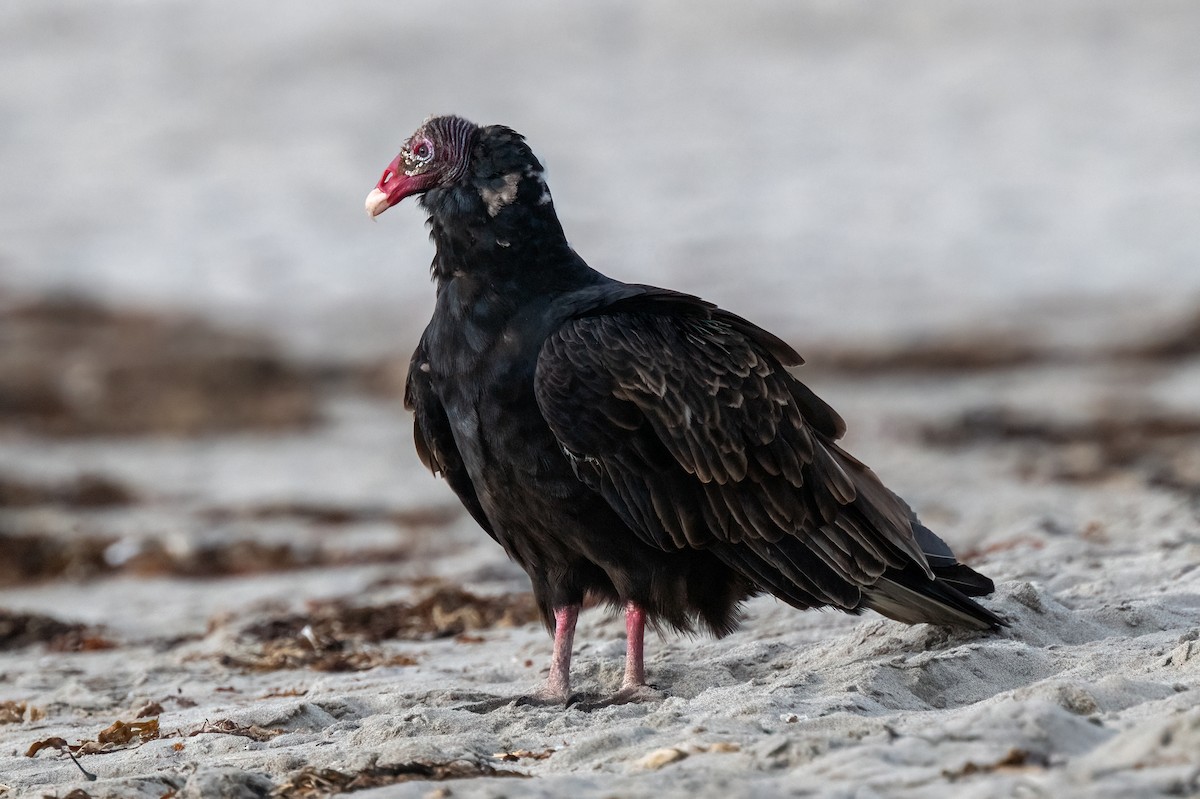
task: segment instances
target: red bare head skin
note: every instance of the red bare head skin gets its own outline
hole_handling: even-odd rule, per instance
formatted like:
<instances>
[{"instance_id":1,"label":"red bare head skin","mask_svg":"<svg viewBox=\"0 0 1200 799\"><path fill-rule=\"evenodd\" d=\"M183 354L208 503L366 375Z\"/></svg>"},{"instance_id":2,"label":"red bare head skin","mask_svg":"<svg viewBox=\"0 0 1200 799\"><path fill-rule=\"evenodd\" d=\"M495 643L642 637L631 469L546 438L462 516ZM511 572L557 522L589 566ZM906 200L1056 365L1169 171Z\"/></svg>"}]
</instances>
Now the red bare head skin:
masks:
<instances>
[{"instance_id":1,"label":"red bare head skin","mask_svg":"<svg viewBox=\"0 0 1200 799\"><path fill-rule=\"evenodd\" d=\"M472 137L477 129L475 125L459 117L444 116L428 118L405 143L400 152L385 170L375 189L366 198L366 211L372 219L406 197L422 193L438 186L447 186L462 178L469 166Z\"/></svg>"}]
</instances>

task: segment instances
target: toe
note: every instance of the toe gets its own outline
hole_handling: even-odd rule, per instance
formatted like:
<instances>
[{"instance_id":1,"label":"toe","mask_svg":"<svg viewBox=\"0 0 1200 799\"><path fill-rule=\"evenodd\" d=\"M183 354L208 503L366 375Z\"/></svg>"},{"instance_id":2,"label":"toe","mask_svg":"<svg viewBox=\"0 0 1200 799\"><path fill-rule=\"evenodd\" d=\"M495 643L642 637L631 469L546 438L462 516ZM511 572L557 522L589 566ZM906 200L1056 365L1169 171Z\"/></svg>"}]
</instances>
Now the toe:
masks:
<instances>
[{"instance_id":1,"label":"toe","mask_svg":"<svg viewBox=\"0 0 1200 799\"><path fill-rule=\"evenodd\" d=\"M588 712L602 708L625 704L660 701L665 698L665 694L651 686L643 685L634 685L625 687L609 697L587 701L582 701L572 706L576 708Z\"/></svg>"}]
</instances>

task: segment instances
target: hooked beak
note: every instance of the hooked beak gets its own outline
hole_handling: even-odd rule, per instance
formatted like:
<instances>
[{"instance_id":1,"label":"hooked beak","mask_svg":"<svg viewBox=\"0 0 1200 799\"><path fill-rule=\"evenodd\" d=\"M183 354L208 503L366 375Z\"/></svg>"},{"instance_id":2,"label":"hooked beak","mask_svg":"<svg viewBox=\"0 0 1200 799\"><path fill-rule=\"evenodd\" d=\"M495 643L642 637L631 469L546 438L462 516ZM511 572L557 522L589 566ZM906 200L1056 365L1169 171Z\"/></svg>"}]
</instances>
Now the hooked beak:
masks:
<instances>
[{"instance_id":1,"label":"hooked beak","mask_svg":"<svg viewBox=\"0 0 1200 799\"><path fill-rule=\"evenodd\" d=\"M366 199L365 206L368 216L373 219L389 207L395 203L389 200L387 193L379 188L374 188L368 195Z\"/></svg>"},{"instance_id":2,"label":"hooked beak","mask_svg":"<svg viewBox=\"0 0 1200 799\"><path fill-rule=\"evenodd\" d=\"M398 155L384 172L377 186L367 196L365 206L368 216L374 218L406 197L424 190L427 180L422 176L405 174L402 155Z\"/></svg>"}]
</instances>

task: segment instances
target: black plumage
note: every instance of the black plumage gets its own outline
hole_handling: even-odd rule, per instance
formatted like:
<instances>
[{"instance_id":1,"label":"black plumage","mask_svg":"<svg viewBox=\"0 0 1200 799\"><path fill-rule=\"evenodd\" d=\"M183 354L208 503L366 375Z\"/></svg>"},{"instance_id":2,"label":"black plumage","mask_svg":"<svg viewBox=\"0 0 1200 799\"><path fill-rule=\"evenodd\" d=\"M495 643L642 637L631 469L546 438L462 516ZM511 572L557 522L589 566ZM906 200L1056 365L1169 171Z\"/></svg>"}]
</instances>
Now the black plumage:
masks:
<instances>
[{"instance_id":1,"label":"black plumage","mask_svg":"<svg viewBox=\"0 0 1200 799\"><path fill-rule=\"evenodd\" d=\"M414 413L416 447L425 465L445 478L475 519L529 575L544 618L556 635L555 659L541 697L559 702L568 698L571 637L579 607L588 595L626 607L629 635L624 694L644 684L641 643L644 621L687 631L700 625L720 636L736 626L740 601L765 591L798 608L831 607L857 614L867 607L902 621L992 628L1004 622L968 597L991 593L993 582L963 565L870 470L837 445L846 427L840 416L787 370L803 361L789 345L746 320L684 293L612 280L592 269L567 245L540 164L520 135L503 126L478 127L456 116L429 119L409 139L366 202L372 217L413 193L421 196L436 247L432 270L437 286L436 309L410 364L405 403Z\"/></svg>"}]
</instances>

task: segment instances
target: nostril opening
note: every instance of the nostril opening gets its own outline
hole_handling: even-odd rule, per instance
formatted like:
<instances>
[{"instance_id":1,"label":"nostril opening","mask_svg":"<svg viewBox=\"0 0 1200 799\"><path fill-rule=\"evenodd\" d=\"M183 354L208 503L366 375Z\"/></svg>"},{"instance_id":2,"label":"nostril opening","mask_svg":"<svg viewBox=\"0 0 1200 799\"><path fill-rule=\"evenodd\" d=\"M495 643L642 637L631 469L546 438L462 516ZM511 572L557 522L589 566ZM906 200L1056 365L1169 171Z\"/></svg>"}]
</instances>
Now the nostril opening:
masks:
<instances>
[{"instance_id":1,"label":"nostril opening","mask_svg":"<svg viewBox=\"0 0 1200 799\"><path fill-rule=\"evenodd\" d=\"M394 176L394 172L390 169L384 171L381 183L385 183L391 181Z\"/></svg>"}]
</instances>

